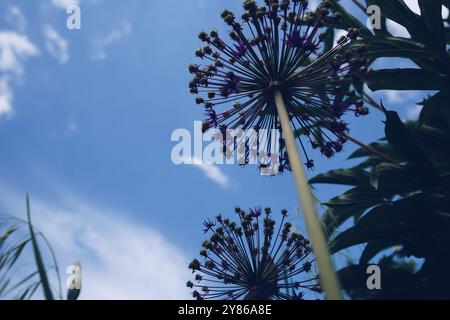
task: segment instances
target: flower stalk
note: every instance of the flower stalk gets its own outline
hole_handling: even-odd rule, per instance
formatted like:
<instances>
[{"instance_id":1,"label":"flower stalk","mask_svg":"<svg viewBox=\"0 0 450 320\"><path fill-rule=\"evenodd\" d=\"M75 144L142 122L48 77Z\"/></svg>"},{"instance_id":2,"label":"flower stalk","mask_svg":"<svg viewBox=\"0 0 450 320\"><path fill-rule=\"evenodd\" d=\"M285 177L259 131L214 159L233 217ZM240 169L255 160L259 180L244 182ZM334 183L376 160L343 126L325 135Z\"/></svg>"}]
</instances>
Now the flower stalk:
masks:
<instances>
[{"instance_id":1,"label":"flower stalk","mask_svg":"<svg viewBox=\"0 0 450 320\"><path fill-rule=\"evenodd\" d=\"M199 300L221 299L232 300L303 300L306 291L317 292L322 291L318 285L318 277L313 273L310 240L292 230L292 224L286 221L288 216L287 210L281 210L281 220L278 224L273 216L271 208L263 209L259 206L245 211L238 207L234 210L238 217L238 221L233 221L219 214L215 220L207 220L203 223L205 234L211 234L210 239L203 242L200 254L201 258L192 260L189 267L195 275L193 280L186 283L187 287L191 289L193 297Z\"/></svg>"},{"instance_id":2,"label":"flower stalk","mask_svg":"<svg viewBox=\"0 0 450 320\"><path fill-rule=\"evenodd\" d=\"M308 231L308 235L312 243L312 247L319 270L321 285L327 299L332 300L341 300L342 296L338 279L332 264L328 247L315 206L313 196L306 178L299 152L296 143L293 131L286 108L283 97L280 91L276 89L274 96L278 114L285 139L286 146L290 164L304 216L306 225Z\"/></svg>"},{"instance_id":3,"label":"flower stalk","mask_svg":"<svg viewBox=\"0 0 450 320\"><path fill-rule=\"evenodd\" d=\"M210 32L200 32L199 39L205 44L194 53L205 63L189 65L189 71L194 77L189 83L190 93L197 95L195 102L204 106L205 118L202 128L204 133L213 128L219 129L223 137L228 129L241 129L250 132L241 139L217 139L224 144L223 151L226 157L229 151L236 149L245 151L244 164L258 163L262 174L267 171L275 174L292 171L309 233L317 259L323 289L327 299L342 299L339 283L333 267L312 194L306 178L303 166L312 170L316 163L308 154L309 149L317 150L328 159L342 151L347 140L348 124L343 118L347 113L352 113L357 117L368 115L369 110L364 104L364 99L354 85L364 80L368 70L368 60L364 57L367 47L363 45L351 46L352 42L358 38L359 30L352 28L336 41L336 45L331 49L326 49L327 28L340 21L343 16L338 13L331 15L332 2L323 1L314 9L309 9L309 0L267 0L263 1L245 0L243 4L244 13L239 17L229 10L224 10L221 15L225 23L229 26L228 39L214 29ZM273 148L272 139L278 139L280 145ZM272 133L281 130L282 136L274 137ZM266 130L262 138L258 133L261 128ZM299 151L303 153L302 161Z\"/></svg>"}]
</instances>

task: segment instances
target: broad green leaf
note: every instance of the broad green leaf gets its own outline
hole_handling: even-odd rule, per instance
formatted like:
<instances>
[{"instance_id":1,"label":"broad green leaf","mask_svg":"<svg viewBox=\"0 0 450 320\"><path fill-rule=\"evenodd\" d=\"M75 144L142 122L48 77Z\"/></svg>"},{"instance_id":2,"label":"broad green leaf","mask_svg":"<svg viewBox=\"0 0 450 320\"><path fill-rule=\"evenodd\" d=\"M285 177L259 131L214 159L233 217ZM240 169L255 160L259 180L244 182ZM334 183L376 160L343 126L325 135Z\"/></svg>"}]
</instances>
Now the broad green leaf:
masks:
<instances>
[{"instance_id":1,"label":"broad green leaf","mask_svg":"<svg viewBox=\"0 0 450 320\"><path fill-rule=\"evenodd\" d=\"M368 243L362 253L359 262L359 264L364 265L369 263L372 258L373 258L382 251L386 249L395 245L396 243L389 240L385 240L381 239L383 240L375 240Z\"/></svg>"},{"instance_id":2,"label":"broad green leaf","mask_svg":"<svg viewBox=\"0 0 450 320\"><path fill-rule=\"evenodd\" d=\"M321 174L311 179L310 182L312 184L333 184L355 186L368 185L368 173L362 170L346 169L340 169L338 170L333 170L323 174Z\"/></svg>"},{"instance_id":3,"label":"broad green leaf","mask_svg":"<svg viewBox=\"0 0 450 320\"><path fill-rule=\"evenodd\" d=\"M416 133L415 135L420 141L424 152L433 164L434 167L438 168L442 172L441 176L445 175L445 170L450 167L450 154L448 151L450 148L450 125L445 127L442 129L426 125L422 125L413 129ZM441 121L443 117L441 114Z\"/></svg>"},{"instance_id":4,"label":"broad green leaf","mask_svg":"<svg viewBox=\"0 0 450 320\"><path fill-rule=\"evenodd\" d=\"M356 187L350 190L338 197L332 199L324 204L329 208L322 217L322 220L326 233L331 236L339 226L350 218L364 213L368 209L380 204L384 201L370 186L366 187Z\"/></svg>"},{"instance_id":5,"label":"broad green leaf","mask_svg":"<svg viewBox=\"0 0 450 320\"><path fill-rule=\"evenodd\" d=\"M424 22L428 29L433 31L429 33L429 37L433 39L440 55L445 55L446 51L446 44L445 37L444 24L442 18L442 0L418 0L419 5L421 12L421 18Z\"/></svg>"},{"instance_id":6,"label":"broad green leaf","mask_svg":"<svg viewBox=\"0 0 450 320\"><path fill-rule=\"evenodd\" d=\"M427 26L423 22L419 16L409 9L409 7L401 0L367 0L367 5L378 5L381 9L382 15L389 19L393 20L406 28L413 38L432 47L435 43L431 39L429 35L434 30L429 30Z\"/></svg>"},{"instance_id":7,"label":"broad green leaf","mask_svg":"<svg viewBox=\"0 0 450 320\"><path fill-rule=\"evenodd\" d=\"M367 76L367 84L371 91L386 90L441 90L449 87L450 83L448 79L442 76L425 70L406 68L404 69L387 69L372 71L369 72Z\"/></svg>"},{"instance_id":8,"label":"broad green leaf","mask_svg":"<svg viewBox=\"0 0 450 320\"><path fill-rule=\"evenodd\" d=\"M369 145L369 146L381 153L385 154L385 155L394 160L399 158L395 151L395 150L392 146L387 143L383 142L375 142L370 144ZM359 158L375 156L373 153L366 148L359 148L348 157L348 159L355 159Z\"/></svg>"},{"instance_id":9,"label":"broad green leaf","mask_svg":"<svg viewBox=\"0 0 450 320\"><path fill-rule=\"evenodd\" d=\"M337 235L330 245L330 249L332 253L336 253L342 250L353 246L370 242L376 240L395 241L394 227L399 218L395 207L391 205L382 205L373 209L359 220L358 224Z\"/></svg>"},{"instance_id":10,"label":"broad green leaf","mask_svg":"<svg viewBox=\"0 0 450 320\"><path fill-rule=\"evenodd\" d=\"M433 115L436 115L438 118L442 116L441 109L446 108L450 110L450 90L442 90L430 98L426 99L423 103L423 108L419 119L421 124L424 124L433 119Z\"/></svg>"},{"instance_id":11,"label":"broad green leaf","mask_svg":"<svg viewBox=\"0 0 450 320\"><path fill-rule=\"evenodd\" d=\"M367 287L368 276L367 271L369 266L364 264L349 266L338 271L339 278L340 278L344 289L355 299L416 299L422 296L423 292L423 285L417 276L412 273L402 269L384 266L380 266L381 270L381 278L382 290L369 290Z\"/></svg>"},{"instance_id":12,"label":"broad green leaf","mask_svg":"<svg viewBox=\"0 0 450 320\"><path fill-rule=\"evenodd\" d=\"M383 162L374 166L373 165L370 175L370 182L373 188L381 195L386 198L391 199L398 195L406 194L412 192L419 190L421 186L417 180L422 176L416 174L416 170L406 165L401 166L391 163Z\"/></svg>"},{"instance_id":13,"label":"broad green leaf","mask_svg":"<svg viewBox=\"0 0 450 320\"><path fill-rule=\"evenodd\" d=\"M409 130L401 120L396 112L390 111L386 111L386 125L385 129L386 137L391 144L397 149L399 153L420 169L416 172L418 177L421 177L422 181L426 183L429 183L438 177L438 176L433 165L424 152L422 148L414 137L411 130Z\"/></svg>"},{"instance_id":14,"label":"broad green leaf","mask_svg":"<svg viewBox=\"0 0 450 320\"><path fill-rule=\"evenodd\" d=\"M354 41L352 47L363 45L367 46L367 51L365 55L371 59L374 59L382 57L400 57L414 59L418 57L427 58L435 54L428 49L425 45L419 42L409 39L397 37L383 37L377 36L371 38Z\"/></svg>"},{"instance_id":15,"label":"broad green leaf","mask_svg":"<svg viewBox=\"0 0 450 320\"><path fill-rule=\"evenodd\" d=\"M340 5L338 0L329 0L332 4L331 10L335 13L340 13L342 16L342 21L338 23L335 24L334 27L340 29L347 30L350 28L358 28L363 36L365 37L369 37L373 36L372 32L368 29L366 25L362 23L356 18L353 15L349 14L345 8Z\"/></svg>"}]
</instances>

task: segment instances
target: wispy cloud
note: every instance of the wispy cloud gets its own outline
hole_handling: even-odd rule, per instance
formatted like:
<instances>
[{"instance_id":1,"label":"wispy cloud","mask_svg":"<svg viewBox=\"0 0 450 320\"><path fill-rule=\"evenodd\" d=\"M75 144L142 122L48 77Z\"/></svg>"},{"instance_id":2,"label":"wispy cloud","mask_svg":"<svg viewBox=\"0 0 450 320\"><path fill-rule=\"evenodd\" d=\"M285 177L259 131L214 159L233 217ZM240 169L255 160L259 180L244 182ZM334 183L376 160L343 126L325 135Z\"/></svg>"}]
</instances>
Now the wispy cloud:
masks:
<instances>
[{"instance_id":1,"label":"wispy cloud","mask_svg":"<svg viewBox=\"0 0 450 320\"><path fill-rule=\"evenodd\" d=\"M194 157L184 157L182 160L183 163L194 166L202 171L209 179L223 188L226 189L230 187L230 180L223 172L220 168L214 165L209 165L204 163L201 159Z\"/></svg>"},{"instance_id":2,"label":"wispy cloud","mask_svg":"<svg viewBox=\"0 0 450 320\"><path fill-rule=\"evenodd\" d=\"M406 110L406 116L407 120L416 120L418 119L423 108L423 106L421 105L415 105L417 106L408 107Z\"/></svg>"},{"instance_id":3,"label":"wispy cloud","mask_svg":"<svg viewBox=\"0 0 450 320\"><path fill-rule=\"evenodd\" d=\"M415 13L419 15L421 14L420 6L419 5L418 0L404 0L405 4ZM444 6L442 6L442 16L443 18L447 18L449 14L449 10Z\"/></svg>"},{"instance_id":4,"label":"wispy cloud","mask_svg":"<svg viewBox=\"0 0 450 320\"><path fill-rule=\"evenodd\" d=\"M39 54L39 50L26 36L14 31L1 31L0 34L0 117L11 114L13 111L12 103L14 96L12 88L12 83L19 83L24 71L23 62L30 57L35 56Z\"/></svg>"},{"instance_id":5,"label":"wispy cloud","mask_svg":"<svg viewBox=\"0 0 450 320\"><path fill-rule=\"evenodd\" d=\"M383 91L385 92L388 102L392 104L408 103L409 104L413 103L415 104L419 100L421 96L420 92L414 91L404 91L388 90Z\"/></svg>"},{"instance_id":6,"label":"wispy cloud","mask_svg":"<svg viewBox=\"0 0 450 320\"><path fill-rule=\"evenodd\" d=\"M54 5L60 8L65 9L71 5L78 5L80 4L80 0L51 0L53 4Z\"/></svg>"},{"instance_id":7,"label":"wispy cloud","mask_svg":"<svg viewBox=\"0 0 450 320\"><path fill-rule=\"evenodd\" d=\"M45 46L47 50L50 55L57 59L60 64L64 64L68 62L70 57L69 56L69 52L68 48L69 46L68 41L59 34L56 29L49 25L45 25L43 28L43 32L45 39Z\"/></svg>"},{"instance_id":8,"label":"wispy cloud","mask_svg":"<svg viewBox=\"0 0 450 320\"><path fill-rule=\"evenodd\" d=\"M418 0L403 0L408 7L415 13L419 15L420 15L421 11L418 2Z\"/></svg>"},{"instance_id":9,"label":"wispy cloud","mask_svg":"<svg viewBox=\"0 0 450 320\"><path fill-rule=\"evenodd\" d=\"M132 30L131 24L127 21L123 21L119 27L102 37L100 37L94 40L92 47L91 59L94 61L103 60L108 57L106 50L107 48L116 43L122 39L130 34Z\"/></svg>"},{"instance_id":10,"label":"wispy cloud","mask_svg":"<svg viewBox=\"0 0 450 320\"><path fill-rule=\"evenodd\" d=\"M36 226L46 235L56 252L62 270L63 286L65 285L65 273L66 267L76 261L80 261L82 265L82 292L81 299L181 299L189 297L185 283L189 276L186 266L187 258L182 251L159 232L150 226L131 221L130 214L90 204L89 202L71 193L64 193L56 203L32 195L31 199L32 213ZM18 193L0 182L1 199L0 205L9 212L24 212L24 195Z\"/></svg>"},{"instance_id":11,"label":"wispy cloud","mask_svg":"<svg viewBox=\"0 0 450 320\"><path fill-rule=\"evenodd\" d=\"M24 33L27 25L27 21L23 13L19 7L15 5L11 5L6 8L4 16L5 21L8 27L12 28L12 29L21 33Z\"/></svg>"},{"instance_id":12,"label":"wispy cloud","mask_svg":"<svg viewBox=\"0 0 450 320\"><path fill-rule=\"evenodd\" d=\"M387 99L387 104L388 102L389 107L405 106L405 120L417 120L424 106L418 104L419 100L424 97L420 92L414 91L405 91L385 90L384 93Z\"/></svg>"},{"instance_id":13,"label":"wispy cloud","mask_svg":"<svg viewBox=\"0 0 450 320\"><path fill-rule=\"evenodd\" d=\"M411 36L407 29L403 26L396 22L389 19L386 20L386 25L388 30L393 36L406 38L410 38Z\"/></svg>"},{"instance_id":14,"label":"wispy cloud","mask_svg":"<svg viewBox=\"0 0 450 320\"><path fill-rule=\"evenodd\" d=\"M8 31L0 31L0 71L5 73L13 73L17 75L22 74L23 70L23 60L31 56L39 55L39 50L27 37L16 32Z\"/></svg>"},{"instance_id":15,"label":"wispy cloud","mask_svg":"<svg viewBox=\"0 0 450 320\"><path fill-rule=\"evenodd\" d=\"M9 115L13 112L12 105L13 93L8 82L5 78L0 78L0 118L5 115Z\"/></svg>"},{"instance_id":16,"label":"wispy cloud","mask_svg":"<svg viewBox=\"0 0 450 320\"><path fill-rule=\"evenodd\" d=\"M76 134L79 130L79 126L75 119L71 118L67 121L66 129L65 133L68 134Z\"/></svg>"},{"instance_id":17,"label":"wispy cloud","mask_svg":"<svg viewBox=\"0 0 450 320\"><path fill-rule=\"evenodd\" d=\"M387 19L387 27L390 32L395 36L409 38L411 37L410 33L408 32L406 28L399 24L389 19ZM421 11L418 2L418 0L404 0L405 4L415 13L419 15L421 14ZM442 6L442 14L443 18L445 18L449 15L449 11L446 7Z\"/></svg>"}]
</instances>

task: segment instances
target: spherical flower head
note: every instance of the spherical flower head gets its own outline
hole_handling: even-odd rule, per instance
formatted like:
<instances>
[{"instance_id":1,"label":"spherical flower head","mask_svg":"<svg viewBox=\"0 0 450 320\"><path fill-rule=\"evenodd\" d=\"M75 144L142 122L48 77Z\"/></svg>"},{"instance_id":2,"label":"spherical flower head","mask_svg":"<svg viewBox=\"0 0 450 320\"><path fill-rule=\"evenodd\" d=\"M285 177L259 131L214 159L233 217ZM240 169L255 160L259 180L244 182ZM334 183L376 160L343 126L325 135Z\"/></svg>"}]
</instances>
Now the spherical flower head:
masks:
<instances>
[{"instance_id":1,"label":"spherical flower head","mask_svg":"<svg viewBox=\"0 0 450 320\"><path fill-rule=\"evenodd\" d=\"M350 29L347 34L338 39L336 46L326 52L324 44L325 36L324 29L340 19L339 15L330 16L330 2L324 1L313 11L309 9L307 0L266 0L260 7L256 1L246 0L243 6L244 12L239 18L228 10L224 10L221 16L230 29L228 37L224 37L214 30L209 33L203 32L198 36L205 45L196 51L196 55L205 62L203 66L195 64L190 66L189 71L195 76L189 84L190 91L197 95L196 102L205 107L206 119L203 124L203 132L212 128L231 129L264 129L270 142L275 129L281 132L281 141L277 160L280 166L279 171L290 170L279 119L274 99L275 91L282 93L293 128L298 135L306 161L307 168L314 168L314 161L307 155L307 145L319 150L327 157L331 157L342 150L348 128L348 124L340 119L348 112L353 112L357 116L367 115L368 110L352 88L354 84L362 80L367 72L367 61L363 58L366 47L351 45L359 33L357 29ZM256 155L274 156L268 144L265 150L257 150ZM273 160L260 162L261 168L268 167ZM260 137L256 134L247 140L259 141ZM257 144L248 142L245 146Z\"/></svg>"},{"instance_id":2,"label":"spherical flower head","mask_svg":"<svg viewBox=\"0 0 450 320\"><path fill-rule=\"evenodd\" d=\"M292 224L286 221L289 213L284 208L277 217L281 220L278 226L273 218L274 214L270 208L262 209L258 206L247 212L238 207L234 210L239 221L234 222L227 218L216 219L217 223L207 222L210 239L203 242L200 252L201 260L195 259L189 264L189 269L196 273L193 281L188 281L186 285L193 290L193 297L197 299L248 300L290 300L303 298L304 290L311 290L318 291L318 277L312 273L312 265L311 249L309 241L299 234L292 231Z\"/></svg>"}]
</instances>

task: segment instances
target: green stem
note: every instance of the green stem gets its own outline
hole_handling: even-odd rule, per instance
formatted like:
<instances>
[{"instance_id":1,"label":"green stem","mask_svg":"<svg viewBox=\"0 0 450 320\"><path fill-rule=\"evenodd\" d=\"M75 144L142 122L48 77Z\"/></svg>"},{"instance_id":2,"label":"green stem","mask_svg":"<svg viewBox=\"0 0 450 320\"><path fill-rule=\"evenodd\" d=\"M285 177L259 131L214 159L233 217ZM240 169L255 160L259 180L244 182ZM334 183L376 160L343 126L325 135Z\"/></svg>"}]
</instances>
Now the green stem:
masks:
<instances>
[{"instance_id":1,"label":"green stem","mask_svg":"<svg viewBox=\"0 0 450 320\"><path fill-rule=\"evenodd\" d=\"M356 0L352 0L353 3L361 10L365 13L367 13L366 10L366 9L360 2Z\"/></svg>"},{"instance_id":2,"label":"green stem","mask_svg":"<svg viewBox=\"0 0 450 320\"><path fill-rule=\"evenodd\" d=\"M384 113L385 113L385 110L382 105L378 103L366 92L364 92L364 97L366 102L367 102L374 107L380 111Z\"/></svg>"},{"instance_id":3,"label":"green stem","mask_svg":"<svg viewBox=\"0 0 450 320\"><path fill-rule=\"evenodd\" d=\"M400 168L400 164L388 156L377 150L371 146L364 143L349 135L345 133L344 132L344 137L355 144L365 149L375 155L379 157L383 160L392 164L396 165Z\"/></svg>"},{"instance_id":4,"label":"green stem","mask_svg":"<svg viewBox=\"0 0 450 320\"><path fill-rule=\"evenodd\" d=\"M323 232L317 211L315 206L315 202L303 168L303 164L296 143L292 127L282 94L279 90L275 90L274 96L278 114L283 132L284 137L290 163L302 209L309 237L319 270L319 274L321 282L321 286L324 291L327 300L342 300L342 295L338 278L332 264L330 253L325 236Z\"/></svg>"}]
</instances>

